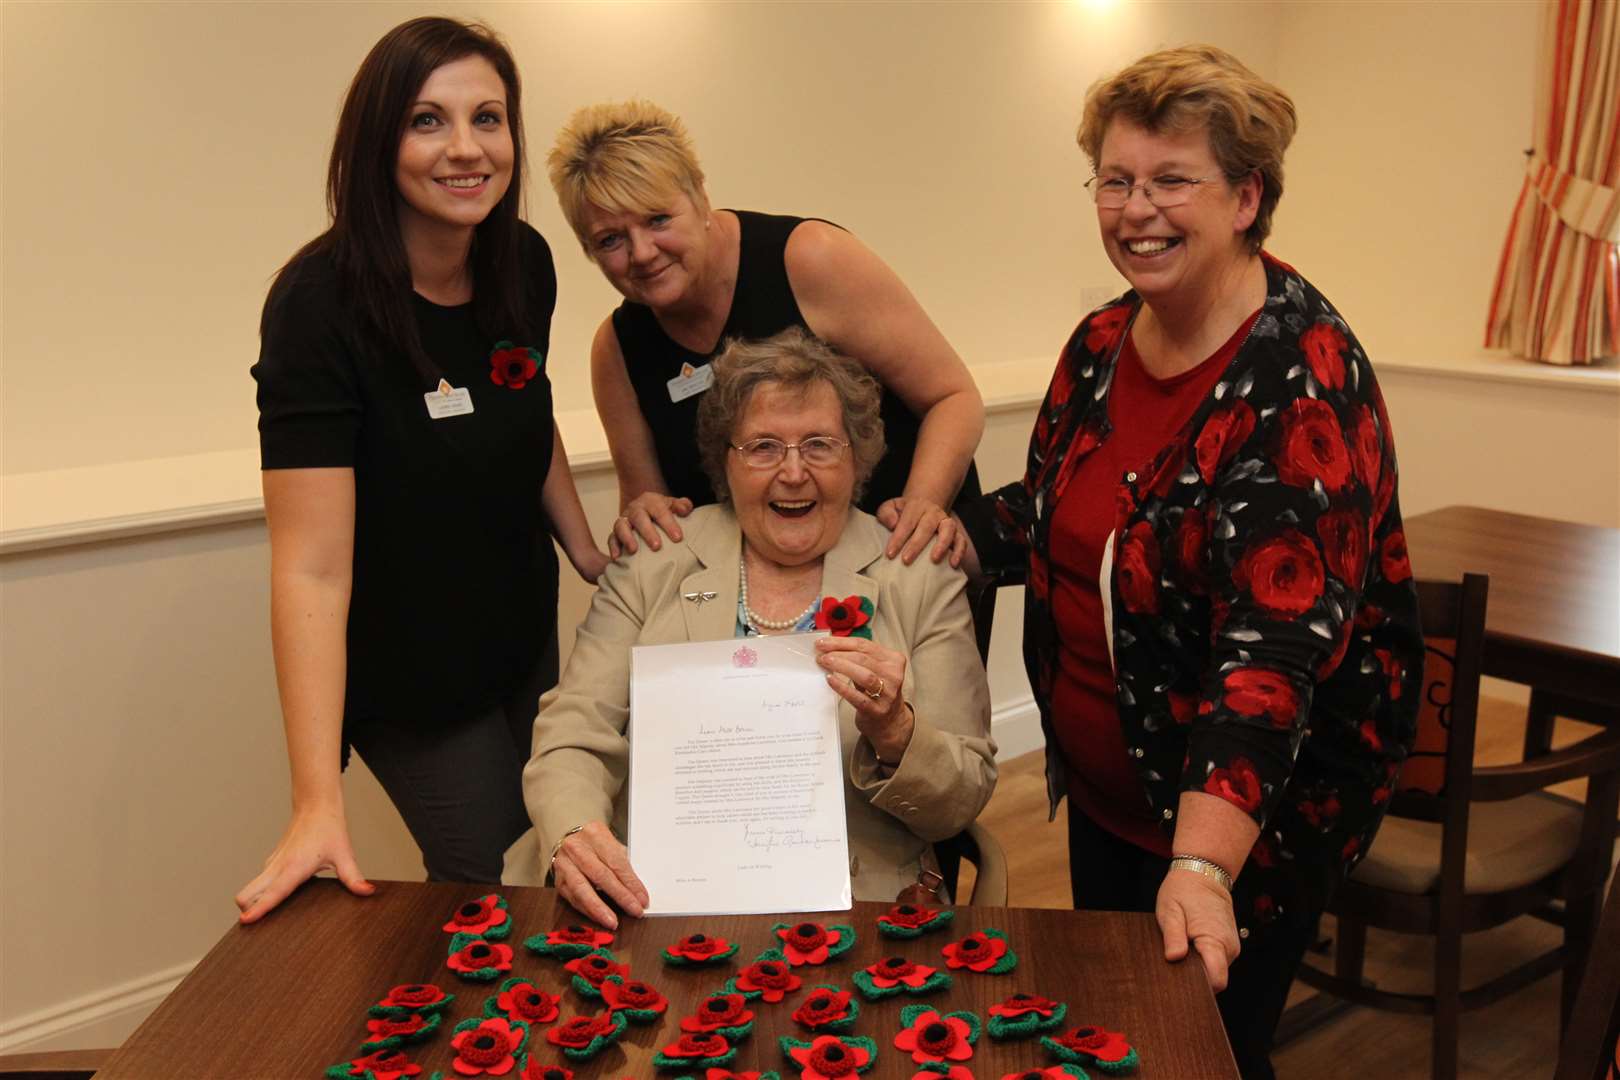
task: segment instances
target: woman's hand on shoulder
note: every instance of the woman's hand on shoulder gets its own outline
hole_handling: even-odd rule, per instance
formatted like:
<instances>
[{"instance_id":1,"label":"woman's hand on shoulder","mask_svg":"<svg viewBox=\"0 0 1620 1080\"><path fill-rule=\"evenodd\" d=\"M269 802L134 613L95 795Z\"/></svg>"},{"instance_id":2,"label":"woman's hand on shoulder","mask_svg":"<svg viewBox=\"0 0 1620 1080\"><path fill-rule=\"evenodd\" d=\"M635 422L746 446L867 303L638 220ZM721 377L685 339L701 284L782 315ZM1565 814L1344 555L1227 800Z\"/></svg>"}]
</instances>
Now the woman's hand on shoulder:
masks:
<instances>
[{"instance_id":1,"label":"woman's hand on shoulder","mask_svg":"<svg viewBox=\"0 0 1620 1080\"><path fill-rule=\"evenodd\" d=\"M604 894L626 914L641 918L650 900L646 888L630 866L627 850L601 821L591 822L563 839L551 864L554 888L582 915L610 929L618 927L618 919L603 898Z\"/></svg>"},{"instance_id":2,"label":"woman's hand on shoulder","mask_svg":"<svg viewBox=\"0 0 1620 1080\"><path fill-rule=\"evenodd\" d=\"M241 889L234 898L240 912L240 922L246 924L255 922L273 909L306 880L323 870L331 870L350 892L359 896L370 896L376 889L363 875L355 858L342 811L295 812L278 844L265 863L264 870Z\"/></svg>"},{"instance_id":3,"label":"woman's hand on shoulder","mask_svg":"<svg viewBox=\"0 0 1620 1080\"><path fill-rule=\"evenodd\" d=\"M684 538L678 520L693 511L693 501L684 497L676 498L660 492L648 491L637 496L626 505L622 514L615 521L608 539L609 555L614 560L624 553L634 554L638 548L638 538L655 551L662 547L662 533L677 543Z\"/></svg>"},{"instance_id":4,"label":"woman's hand on shoulder","mask_svg":"<svg viewBox=\"0 0 1620 1080\"><path fill-rule=\"evenodd\" d=\"M891 559L899 556L908 566L933 542L929 557L933 562L938 563L949 557L951 568L960 568L967 545L967 536L959 521L937 504L925 498L901 496L887 500L878 507L876 518L893 532L885 555Z\"/></svg>"}]
</instances>

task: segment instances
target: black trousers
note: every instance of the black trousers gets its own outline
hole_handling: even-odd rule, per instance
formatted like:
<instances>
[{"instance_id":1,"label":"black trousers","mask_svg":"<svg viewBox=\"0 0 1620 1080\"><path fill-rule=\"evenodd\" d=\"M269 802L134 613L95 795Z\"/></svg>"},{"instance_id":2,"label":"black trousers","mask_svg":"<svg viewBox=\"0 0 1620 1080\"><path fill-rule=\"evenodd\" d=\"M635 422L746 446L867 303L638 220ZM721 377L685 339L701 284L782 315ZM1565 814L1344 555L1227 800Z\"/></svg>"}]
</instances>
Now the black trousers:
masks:
<instances>
[{"instance_id":1,"label":"black trousers","mask_svg":"<svg viewBox=\"0 0 1620 1080\"><path fill-rule=\"evenodd\" d=\"M1315 939L1320 912L1311 912L1305 919L1271 924L1242 941L1240 955L1230 968L1228 987L1215 997L1243 1080L1275 1080L1270 1058L1274 1035L1293 980L1307 948ZM1112 835L1071 804L1067 808L1071 882L1075 909L1154 912L1159 888L1168 870L1168 860ZM1191 952L1186 962L1198 963L1196 952Z\"/></svg>"},{"instance_id":2,"label":"black trousers","mask_svg":"<svg viewBox=\"0 0 1620 1080\"><path fill-rule=\"evenodd\" d=\"M382 719L353 723L348 735L354 748L388 794L422 853L428 880L499 883L504 850L531 826L520 787L522 770L530 758L532 729L540 695L558 682L558 646L554 635L530 678L510 698L467 718L447 718L443 724L415 726L391 724Z\"/></svg>"}]
</instances>

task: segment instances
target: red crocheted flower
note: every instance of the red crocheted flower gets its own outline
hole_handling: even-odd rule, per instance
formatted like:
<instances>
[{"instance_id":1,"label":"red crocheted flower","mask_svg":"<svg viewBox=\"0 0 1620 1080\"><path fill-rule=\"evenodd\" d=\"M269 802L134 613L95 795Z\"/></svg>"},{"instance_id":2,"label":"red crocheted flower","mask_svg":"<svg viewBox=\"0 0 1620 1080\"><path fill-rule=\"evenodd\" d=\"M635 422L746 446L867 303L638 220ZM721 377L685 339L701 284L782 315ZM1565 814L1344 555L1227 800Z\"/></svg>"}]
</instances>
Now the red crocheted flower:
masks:
<instances>
[{"instance_id":1,"label":"red crocheted flower","mask_svg":"<svg viewBox=\"0 0 1620 1080\"><path fill-rule=\"evenodd\" d=\"M613 1034L617 1027L609 1012L592 1017L577 1016L548 1030L546 1034L547 1041L556 1046L573 1049L582 1049L588 1046L595 1038Z\"/></svg>"},{"instance_id":2,"label":"red crocheted flower","mask_svg":"<svg viewBox=\"0 0 1620 1080\"><path fill-rule=\"evenodd\" d=\"M1010 996L1002 1002L991 1006L988 1011L989 1015L1010 1018L1019 1017L1032 1012L1044 1017L1049 1016L1055 1011L1058 1003L1042 996L1019 992Z\"/></svg>"},{"instance_id":3,"label":"red crocheted flower","mask_svg":"<svg viewBox=\"0 0 1620 1080\"><path fill-rule=\"evenodd\" d=\"M873 609L871 602L857 595L852 595L841 600L831 597L824 598L815 618L816 629L830 630L833 636L849 636L869 623Z\"/></svg>"},{"instance_id":4,"label":"red crocheted flower","mask_svg":"<svg viewBox=\"0 0 1620 1080\"><path fill-rule=\"evenodd\" d=\"M427 1017L417 1012L400 1017L387 1017L367 1020L366 1024L373 1041L398 1036L408 1036L416 1034L427 1024Z\"/></svg>"},{"instance_id":5,"label":"red crocheted flower","mask_svg":"<svg viewBox=\"0 0 1620 1080\"><path fill-rule=\"evenodd\" d=\"M519 1080L573 1080L574 1074L572 1070L556 1065L545 1065L531 1055L528 1060Z\"/></svg>"},{"instance_id":6,"label":"red crocheted flower","mask_svg":"<svg viewBox=\"0 0 1620 1080\"><path fill-rule=\"evenodd\" d=\"M447 966L452 970L462 974L478 972L491 967L503 973L511 970L513 953L512 947L503 944L477 940L447 958Z\"/></svg>"},{"instance_id":7,"label":"red crocheted flower","mask_svg":"<svg viewBox=\"0 0 1620 1080\"><path fill-rule=\"evenodd\" d=\"M588 946L593 949L611 944L614 940L615 935L609 932L579 925L569 925L546 933L546 945L572 944Z\"/></svg>"},{"instance_id":8,"label":"red crocheted flower","mask_svg":"<svg viewBox=\"0 0 1620 1080\"><path fill-rule=\"evenodd\" d=\"M694 1033L708 1033L724 1028L738 1027L752 1022L756 1014L748 1007L748 1000L743 994L715 994L703 1000L693 1015L683 1018L680 1025L683 1031Z\"/></svg>"},{"instance_id":9,"label":"red crocheted flower","mask_svg":"<svg viewBox=\"0 0 1620 1080\"><path fill-rule=\"evenodd\" d=\"M391 1049L368 1054L347 1062L350 1071L348 1075L352 1077L364 1077L368 1071L375 1080L398 1080L403 1077L413 1077L421 1074L422 1067L410 1061L406 1054L396 1049Z\"/></svg>"},{"instance_id":10,"label":"red crocheted flower","mask_svg":"<svg viewBox=\"0 0 1620 1080\"><path fill-rule=\"evenodd\" d=\"M497 1017L481 1021L477 1027L458 1032L450 1039L457 1056L452 1065L457 1072L467 1076L490 1075L503 1076L515 1066L515 1052L524 1039L523 1030L512 1027L505 1018Z\"/></svg>"},{"instance_id":11,"label":"red crocheted flower","mask_svg":"<svg viewBox=\"0 0 1620 1080\"><path fill-rule=\"evenodd\" d=\"M972 1030L969 1024L956 1016L946 1016L930 1010L919 1013L911 1026L898 1033L894 1041L895 1048L911 1053L913 1061L919 1064L935 1061L964 1061L972 1058L973 1048L969 1040Z\"/></svg>"},{"instance_id":12,"label":"red crocheted flower","mask_svg":"<svg viewBox=\"0 0 1620 1080\"><path fill-rule=\"evenodd\" d=\"M671 1058L690 1059L713 1058L725 1055L731 1048L729 1042L724 1036L713 1033L683 1033L677 1041L663 1048L664 1055Z\"/></svg>"},{"instance_id":13,"label":"red crocheted flower","mask_svg":"<svg viewBox=\"0 0 1620 1080\"><path fill-rule=\"evenodd\" d=\"M664 995L644 982L607 979L600 985L604 1000L611 1010L628 1010L661 1013L667 1009L668 1002Z\"/></svg>"},{"instance_id":14,"label":"red crocheted flower","mask_svg":"<svg viewBox=\"0 0 1620 1080\"><path fill-rule=\"evenodd\" d=\"M534 349L522 346L514 346L508 342L499 342L489 359L491 367L490 379L496 385L516 390L521 388L537 374L540 366Z\"/></svg>"},{"instance_id":15,"label":"red crocheted flower","mask_svg":"<svg viewBox=\"0 0 1620 1080\"><path fill-rule=\"evenodd\" d=\"M549 1023L559 1015L560 997L539 989L527 982L520 982L499 993L496 1002L497 1008L516 1019L531 1023Z\"/></svg>"},{"instance_id":16,"label":"red crocheted flower","mask_svg":"<svg viewBox=\"0 0 1620 1080\"><path fill-rule=\"evenodd\" d=\"M787 964L779 961L766 960L753 963L739 973L735 980L735 987L746 992L760 992L764 1001L774 1003L782 1001L786 994L799 989L802 984L801 980L791 972Z\"/></svg>"},{"instance_id":17,"label":"red crocheted flower","mask_svg":"<svg viewBox=\"0 0 1620 1080\"><path fill-rule=\"evenodd\" d=\"M950 969L965 968L974 972L984 972L995 966L1007 950L1007 943L1003 939L991 937L981 933L976 933L968 937L945 946L942 950Z\"/></svg>"},{"instance_id":18,"label":"red crocheted flower","mask_svg":"<svg viewBox=\"0 0 1620 1080\"><path fill-rule=\"evenodd\" d=\"M759 1071L736 1072L723 1068L710 1068L705 1071L704 1080L759 1080L764 1074Z\"/></svg>"},{"instance_id":19,"label":"red crocheted flower","mask_svg":"<svg viewBox=\"0 0 1620 1080\"><path fill-rule=\"evenodd\" d=\"M792 1016L795 1021L812 1030L830 1023L835 1023L849 1017L852 992L818 989L807 997Z\"/></svg>"},{"instance_id":20,"label":"red crocheted flower","mask_svg":"<svg viewBox=\"0 0 1620 1080\"><path fill-rule=\"evenodd\" d=\"M1096 1027L1084 1026L1075 1028L1053 1038L1055 1042L1069 1050L1089 1055L1101 1062L1115 1062L1125 1060L1133 1051L1123 1034Z\"/></svg>"},{"instance_id":21,"label":"red crocheted flower","mask_svg":"<svg viewBox=\"0 0 1620 1080\"><path fill-rule=\"evenodd\" d=\"M731 948L731 944L726 939L710 937L700 933L686 936L665 951L668 955L681 957L694 962L702 962Z\"/></svg>"},{"instance_id":22,"label":"red crocheted flower","mask_svg":"<svg viewBox=\"0 0 1620 1080\"><path fill-rule=\"evenodd\" d=\"M814 1039L809 1047L794 1047L788 1050L789 1056L802 1067L802 1080L834 1080L855 1075L871 1059L871 1053L858 1045L847 1043L837 1036L823 1035Z\"/></svg>"},{"instance_id":23,"label":"red crocheted flower","mask_svg":"<svg viewBox=\"0 0 1620 1080\"><path fill-rule=\"evenodd\" d=\"M442 928L445 932L483 935L494 927L504 924L508 918L508 912L498 906L499 897L493 893L462 905Z\"/></svg>"},{"instance_id":24,"label":"red crocheted flower","mask_svg":"<svg viewBox=\"0 0 1620 1080\"><path fill-rule=\"evenodd\" d=\"M788 961L793 966L822 964L829 958L829 946L838 944L842 937L840 931L827 928L817 923L805 922L776 931Z\"/></svg>"},{"instance_id":25,"label":"red crocheted flower","mask_svg":"<svg viewBox=\"0 0 1620 1080\"><path fill-rule=\"evenodd\" d=\"M376 1003L376 1008L403 1009L417 1011L428 1009L446 1001L448 995L437 986L429 984L404 984L392 988L387 995Z\"/></svg>"},{"instance_id":26,"label":"red crocheted flower","mask_svg":"<svg viewBox=\"0 0 1620 1080\"><path fill-rule=\"evenodd\" d=\"M882 915L878 916L878 922L913 929L926 925L939 915L939 910L907 904L899 904L891 908Z\"/></svg>"},{"instance_id":27,"label":"red crocheted flower","mask_svg":"<svg viewBox=\"0 0 1620 1080\"><path fill-rule=\"evenodd\" d=\"M1073 1080L1074 1074L1066 1071L1062 1065L1056 1065L1045 1068L1037 1068L1015 1073L1006 1074L1000 1080Z\"/></svg>"},{"instance_id":28,"label":"red crocheted flower","mask_svg":"<svg viewBox=\"0 0 1620 1080\"><path fill-rule=\"evenodd\" d=\"M601 955L591 954L571 960L564 964L564 969L580 977L592 985L600 988L604 980L610 975L629 976L630 968L628 964L618 964Z\"/></svg>"},{"instance_id":29,"label":"red crocheted flower","mask_svg":"<svg viewBox=\"0 0 1620 1080\"><path fill-rule=\"evenodd\" d=\"M917 964L902 957L891 956L864 969L872 979L873 985L880 989L888 989L898 985L914 988L920 987L935 973L936 969Z\"/></svg>"}]
</instances>

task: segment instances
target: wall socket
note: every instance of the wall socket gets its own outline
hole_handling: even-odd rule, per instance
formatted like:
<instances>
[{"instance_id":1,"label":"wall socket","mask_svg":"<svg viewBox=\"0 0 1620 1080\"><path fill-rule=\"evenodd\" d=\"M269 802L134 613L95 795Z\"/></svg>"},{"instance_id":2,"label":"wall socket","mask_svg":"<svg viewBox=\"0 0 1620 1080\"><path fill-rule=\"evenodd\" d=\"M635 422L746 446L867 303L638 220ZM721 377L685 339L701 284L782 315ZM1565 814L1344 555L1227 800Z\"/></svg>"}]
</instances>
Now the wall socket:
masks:
<instances>
[{"instance_id":1,"label":"wall socket","mask_svg":"<svg viewBox=\"0 0 1620 1080\"><path fill-rule=\"evenodd\" d=\"M1123 291L1121 287L1110 285L1091 285L1082 289L1080 293L1080 302L1082 310L1088 313L1113 299Z\"/></svg>"}]
</instances>

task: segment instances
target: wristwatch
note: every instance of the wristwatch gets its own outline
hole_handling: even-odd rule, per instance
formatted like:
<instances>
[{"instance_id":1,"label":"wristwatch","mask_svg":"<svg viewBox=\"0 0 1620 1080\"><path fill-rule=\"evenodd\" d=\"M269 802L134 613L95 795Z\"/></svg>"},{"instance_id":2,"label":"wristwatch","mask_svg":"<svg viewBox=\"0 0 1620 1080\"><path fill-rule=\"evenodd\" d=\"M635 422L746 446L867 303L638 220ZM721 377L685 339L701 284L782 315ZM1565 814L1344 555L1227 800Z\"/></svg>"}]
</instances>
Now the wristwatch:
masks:
<instances>
[{"instance_id":1,"label":"wristwatch","mask_svg":"<svg viewBox=\"0 0 1620 1080\"><path fill-rule=\"evenodd\" d=\"M1225 869L1213 861L1202 857L1189 855L1172 855L1169 866L1171 870L1184 870L1197 873L1218 883L1230 894L1233 887L1233 876Z\"/></svg>"}]
</instances>

